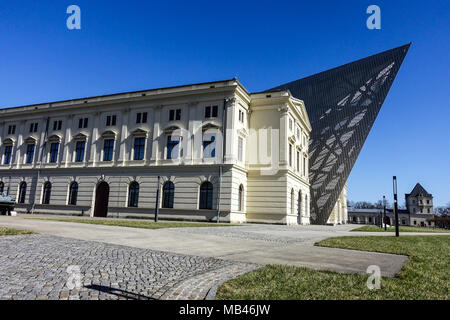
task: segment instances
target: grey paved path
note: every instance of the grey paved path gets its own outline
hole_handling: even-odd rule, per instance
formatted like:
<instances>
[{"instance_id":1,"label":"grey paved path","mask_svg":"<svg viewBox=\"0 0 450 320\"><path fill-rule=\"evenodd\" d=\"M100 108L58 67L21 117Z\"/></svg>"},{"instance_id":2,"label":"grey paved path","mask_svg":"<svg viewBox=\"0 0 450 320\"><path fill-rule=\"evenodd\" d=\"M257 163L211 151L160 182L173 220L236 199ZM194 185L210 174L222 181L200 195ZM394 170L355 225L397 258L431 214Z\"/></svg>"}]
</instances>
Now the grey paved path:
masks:
<instances>
[{"instance_id":1,"label":"grey paved path","mask_svg":"<svg viewBox=\"0 0 450 320\"><path fill-rule=\"evenodd\" d=\"M230 227L190 228L178 228L154 230L73 223L24 219L24 215L18 217L0 217L0 225L33 230L39 233L133 247L174 253L217 258L224 260L247 263L264 264L284 264L309 267L317 269L332 270L340 272L357 272L365 275L368 266L374 264L379 266L383 275L393 276L400 270L407 258L404 256L339 249L315 247L314 242L330 237L351 235L392 236L392 234L378 233L348 232L356 226L351 225L337 226L288 226L266 225L250 225Z\"/></svg>"},{"instance_id":2,"label":"grey paved path","mask_svg":"<svg viewBox=\"0 0 450 320\"><path fill-rule=\"evenodd\" d=\"M224 227L158 229L154 230L27 219L29 215L14 217L0 216L0 226L37 231L38 235L0 237L0 299L202 299L215 296L212 292L222 282L266 264L283 264L308 267L316 269L365 274L369 265L378 265L385 276L394 276L407 260L405 256L349 250L317 247L313 246L316 241L331 237L352 235L393 236L387 233L373 233L349 232L355 225L335 226L296 226L252 225ZM65 286L69 275L66 268L70 265L79 265L82 277L82 287L71 291ZM427 233L416 233L423 236Z\"/></svg>"},{"instance_id":3,"label":"grey paved path","mask_svg":"<svg viewBox=\"0 0 450 320\"><path fill-rule=\"evenodd\" d=\"M109 299L204 299L211 288L224 281L258 268L258 265L235 262L212 258L175 254L145 249L114 245L104 243L51 236L40 235L0 236L0 299L25 299L29 300L40 299L100 300ZM69 273L69 267L79 268L80 282L77 288L76 273ZM69 287L69 285L74 283L75 287Z\"/></svg>"}]
</instances>

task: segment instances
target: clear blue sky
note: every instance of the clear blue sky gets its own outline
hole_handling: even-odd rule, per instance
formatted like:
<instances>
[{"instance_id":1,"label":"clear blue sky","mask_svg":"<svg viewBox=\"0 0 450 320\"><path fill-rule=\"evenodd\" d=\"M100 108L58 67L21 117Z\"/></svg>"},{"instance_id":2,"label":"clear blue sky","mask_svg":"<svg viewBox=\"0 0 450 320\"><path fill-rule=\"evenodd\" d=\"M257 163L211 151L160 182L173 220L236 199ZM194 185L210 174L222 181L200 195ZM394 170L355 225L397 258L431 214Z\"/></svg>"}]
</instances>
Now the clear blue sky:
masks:
<instances>
[{"instance_id":1,"label":"clear blue sky","mask_svg":"<svg viewBox=\"0 0 450 320\"><path fill-rule=\"evenodd\" d=\"M312 1L250 1L244 0L210 1L27 1L1 1L0 6L0 108L81 97L230 78L235 76L251 91L263 90L410 42L413 44L351 174L349 181L349 199L375 201L385 193L392 202L392 175L398 175L400 199L419 182L435 196L435 204L442 205L450 201L450 126L449 85L450 65L450 1L349 1L316 0ZM365 9L373 3L381 7L382 30L367 30ZM76 3L81 9L81 30L67 30L66 25L66 7Z\"/></svg>"}]
</instances>

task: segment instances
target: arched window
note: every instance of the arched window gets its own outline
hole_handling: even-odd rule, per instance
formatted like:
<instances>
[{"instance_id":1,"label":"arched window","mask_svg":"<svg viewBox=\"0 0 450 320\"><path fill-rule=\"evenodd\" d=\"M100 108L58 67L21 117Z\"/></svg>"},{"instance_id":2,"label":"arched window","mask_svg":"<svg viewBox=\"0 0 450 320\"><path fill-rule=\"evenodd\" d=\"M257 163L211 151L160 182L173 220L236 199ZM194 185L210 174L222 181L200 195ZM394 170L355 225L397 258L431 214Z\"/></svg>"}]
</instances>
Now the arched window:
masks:
<instances>
[{"instance_id":1,"label":"arched window","mask_svg":"<svg viewBox=\"0 0 450 320\"><path fill-rule=\"evenodd\" d=\"M308 197L309 196L305 195L305 216L308 217L309 215L309 206Z\"/></svg>"},{"instance_id":2,"label":"arched window","mask_svg":"<svg viewBox=\"0 0 450 320\"><path fill-rule=\"evenodd\" d=\"M294 189L291 189L291 213L293 216L294 212Z\"/></svg>"},{"instance_id":3,"label":"arched window","mask_svg":"<svg viewBox=\"0 0 450 320\"><path fill-rule=\"evenodd\" d=\"M244 200L243 198L244 194L243 196L244 190L242 183L239 187L238 204L238 211L243 211L243 200Z\"/></svg>"},{"instance_id":4,"label":"arched window","mask_svg":"<svg viewBox=\"0 0 450 320\"><path fill-rule=\"evenodd\" d=\"M0 183L0 194L4 192L4 184L1 180Z\"/></svg>"},{"instance_id":5,"label":"arched window","mask_svg":"<svg viewBox=\"0 0 450 320\"><path fill-rule=\"evenodd\" d=\"M133 181L129 186L128 205L128 207L138 207L139 195L139 184L135 181Z\"/></svg>"},{"instance_id":6,"label":"arched window","mask_svg":"<svg viewBox=\"0 0 450 320\"><path fill-rule=\"evenodd\" d=\"M213 186L211 182L207 181L200 186L200 201L199 208L202 209L212 209L213 190Z\"/></svg>"},{"instance_id":7,"label":"arched window","mask_svg":"<svg viewBox=\"0 0 450 320\"><path fill-rule=\"evenodd\" d=\"M50 203L51 191L51 183L47 181L44 185L43 194L42 203L44 204L48 204Z\"/></svg>"},{"instance_id":8,"label":"arched window","mask_svg":"<svg viewBox=\"0 0 450 320\"><path fill-rule=\"evenodd\" d=\"M76 205L77 203L78 188L78 184L77 182L73 182L70 184L69 193L69 205Z\"/></svg>"},{"instance_id":9,"label":"arched window","mask_svg":"<svg viewBox=\"0 0 450 320\"><path fill-rule=\"evenodd\" d=\"M25 183L24 181L20 183L19 189L19 193L18 202L21 203L25 203L26 192L27 186L26 181Z\"/></svg>"},{"instance_id":10,"label":"arched window","mask_svg":"<svg viewBox=\"0 0 450 320\"><path fill-rule=\"evenodd\" d=\"M299 191L298 196L298 216L301 216L302 214L302 196L301 191Z\"/></svg>"},{"instance_id":11,"label":"arched window","mask_svg":"<svg viewBox=\"0 0 450 320\"><path fill-rule=\"evenodd\" d=\"M165 208L173 208L174 202L174 186L173 182L169 181L168 181L164 184L163 189L163 198L162 207Z\"/></svg>"}]
</instances>

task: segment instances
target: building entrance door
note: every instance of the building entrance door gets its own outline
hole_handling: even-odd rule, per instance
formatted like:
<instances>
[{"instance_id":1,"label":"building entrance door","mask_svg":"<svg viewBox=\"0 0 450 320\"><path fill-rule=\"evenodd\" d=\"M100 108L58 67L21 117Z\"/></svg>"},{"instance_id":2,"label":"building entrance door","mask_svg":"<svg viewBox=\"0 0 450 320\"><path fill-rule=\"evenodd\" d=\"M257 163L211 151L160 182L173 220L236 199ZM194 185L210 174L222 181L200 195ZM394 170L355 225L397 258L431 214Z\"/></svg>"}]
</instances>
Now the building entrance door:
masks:
<instances>
[{"instance_id":1,"label":"building entrance door","mask_svg":"<svg viewBox=\"0 0 450 320\"><path fill-rule=\"evenodd\" d=\"M107 215L108 210L109 192L109 187L108 183L104 182L99 183L96 189L95 203L94 212L94 217L106 217Z\"/></svg>"}]
</instances>

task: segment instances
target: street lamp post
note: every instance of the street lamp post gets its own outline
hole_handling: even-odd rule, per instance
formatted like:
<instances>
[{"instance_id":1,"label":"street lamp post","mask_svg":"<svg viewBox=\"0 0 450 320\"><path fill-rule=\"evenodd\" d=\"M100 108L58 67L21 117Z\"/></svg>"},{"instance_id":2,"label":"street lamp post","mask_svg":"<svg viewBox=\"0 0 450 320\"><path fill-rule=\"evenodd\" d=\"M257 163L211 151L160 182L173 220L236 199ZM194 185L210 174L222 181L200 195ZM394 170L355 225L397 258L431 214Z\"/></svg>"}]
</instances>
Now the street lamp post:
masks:
<instances>
[{"instance_id":1,"label":"street lamp post","mask_svg":"<svg viewBox=\"0 0 450 320\"><path fill-rule=\"evenodd\" d=\"M386 200L384 195L383 198L383 220L385 232L387 230L386 221Z\"/></svg>"},{"instance_id":2,"label":"street lamp post","mask_svg":"<svg viewBox=\"0 0 450 320\"><path fill-rule=\"evenodd\" d=\"M160 176L158 176L157 183L156 199L155 204L156 202L155 211L155 222L158 222L159 209L160 187Z\"/></svg>"},{"instance_id":3,"label":"street lamp post","mask_svg":"<svg viewBox=\"0 0 450 320\"><path fill-rule=\"evenodd\" d=\"M399 232L398 215L398 211L397 192L397 179L395 175L393 178L393 184L394 202L394 209L395 227L395 236L398 237L399 237Z\"/></svg>"}]
</instances>

